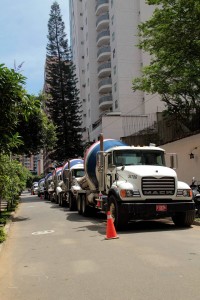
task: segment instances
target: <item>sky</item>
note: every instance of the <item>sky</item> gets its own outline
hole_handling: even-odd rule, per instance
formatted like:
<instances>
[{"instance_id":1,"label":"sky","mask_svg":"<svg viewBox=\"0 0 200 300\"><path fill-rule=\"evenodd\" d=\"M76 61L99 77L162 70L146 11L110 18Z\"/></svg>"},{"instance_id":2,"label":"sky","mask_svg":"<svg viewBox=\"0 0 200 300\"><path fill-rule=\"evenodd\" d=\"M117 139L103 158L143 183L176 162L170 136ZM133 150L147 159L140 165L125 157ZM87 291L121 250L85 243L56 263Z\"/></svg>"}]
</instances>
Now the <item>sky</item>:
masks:
<instances>
[{"instance_id":1,"label":"sky","mask_svg":"<svg viewBox=\"0 0 200 300\"><path fill-rule=\"evenodd\" d=\"M38 95L42 90L44 82L44 69L46 53L46 46L48 41L47 37L48 33L48 23L51 6L55 0L0 0L0 64L3 64L10 69L20 65L23 61L21 72L26 78L25 90L30 94ZM61 10L62 19L65 24L65 32L67 35L68 41L70 40L69 33L69 0L57 0Z\"/></svg>"}]
</instances>

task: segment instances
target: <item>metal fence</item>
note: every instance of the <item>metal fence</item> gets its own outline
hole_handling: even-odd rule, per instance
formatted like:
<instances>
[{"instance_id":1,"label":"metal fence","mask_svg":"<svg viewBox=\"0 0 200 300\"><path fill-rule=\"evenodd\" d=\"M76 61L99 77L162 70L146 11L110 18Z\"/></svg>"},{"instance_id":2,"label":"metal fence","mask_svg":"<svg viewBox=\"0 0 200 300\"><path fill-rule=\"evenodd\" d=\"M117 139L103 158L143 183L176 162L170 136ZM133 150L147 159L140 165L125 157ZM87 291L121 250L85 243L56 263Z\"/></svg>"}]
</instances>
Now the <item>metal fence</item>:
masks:
<instances>
[{"instance_id":1,"label":"metal fence","mask_svg":"<svg viewBox=\"0 0 200 300\"><path fill-rule=\"evenodd\" d=\"M163 118L161 113L157 114L157 119L153 123L153 118L149 118L143 119L138 120L138 124L135 124L133 128L134 130L132 134L122 137L122 140L126 143L130 145L147 145L150 143L154 143L157 145L161 145L181 139L186 137L192 135L196 134L200 132L200 121L199 117L195 115L190 118L187 122L183 123L174 118ZM143 128L142 130L135 131L136 128Z\"/></svg>"}]
</instances>

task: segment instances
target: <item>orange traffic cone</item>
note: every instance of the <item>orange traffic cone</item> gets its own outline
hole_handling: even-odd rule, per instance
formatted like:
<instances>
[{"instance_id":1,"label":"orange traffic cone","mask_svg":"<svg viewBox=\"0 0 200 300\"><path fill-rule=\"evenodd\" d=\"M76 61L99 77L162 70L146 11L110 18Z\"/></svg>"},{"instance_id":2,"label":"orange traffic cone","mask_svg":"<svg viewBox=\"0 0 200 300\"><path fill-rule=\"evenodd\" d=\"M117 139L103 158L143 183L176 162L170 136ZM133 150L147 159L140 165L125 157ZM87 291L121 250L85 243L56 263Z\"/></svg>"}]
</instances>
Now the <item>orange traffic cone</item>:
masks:
<instances>
[{"instance_id":1,"label":"orange traffic cone","mask_svg":"<svg viewBox=\"0 0 200 300\"><path fill-rule=\"evenodd\" d=\"M115 239L119 238L119 237L116 232L112 217L110 211L108 211L107 214L107 223L106 234L106 238L104 239Z\"/></svg>"}]
</instances>

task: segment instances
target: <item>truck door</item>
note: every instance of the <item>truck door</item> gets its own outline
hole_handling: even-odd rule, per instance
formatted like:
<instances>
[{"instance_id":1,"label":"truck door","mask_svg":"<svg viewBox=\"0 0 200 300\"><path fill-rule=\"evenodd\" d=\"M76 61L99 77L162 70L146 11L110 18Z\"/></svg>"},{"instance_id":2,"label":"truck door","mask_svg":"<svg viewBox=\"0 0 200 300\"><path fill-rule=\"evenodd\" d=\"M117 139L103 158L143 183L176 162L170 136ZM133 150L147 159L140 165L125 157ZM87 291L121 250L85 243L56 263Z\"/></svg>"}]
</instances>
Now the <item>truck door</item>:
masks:
<instances>
[{"instance_id":1,"label":"truck door","mask_svg":"<svg viewBox=\"0 0 200 300\"><path fill-rule=\"evenodd\" d=\"M105 161L106 170L105 175L106 191L108 191L112 185L113 182L115 177L114 173L115 167L113 164L112 153L107 153L109 154L105 157L106 163Z\"/></svg>"}]
</instances>

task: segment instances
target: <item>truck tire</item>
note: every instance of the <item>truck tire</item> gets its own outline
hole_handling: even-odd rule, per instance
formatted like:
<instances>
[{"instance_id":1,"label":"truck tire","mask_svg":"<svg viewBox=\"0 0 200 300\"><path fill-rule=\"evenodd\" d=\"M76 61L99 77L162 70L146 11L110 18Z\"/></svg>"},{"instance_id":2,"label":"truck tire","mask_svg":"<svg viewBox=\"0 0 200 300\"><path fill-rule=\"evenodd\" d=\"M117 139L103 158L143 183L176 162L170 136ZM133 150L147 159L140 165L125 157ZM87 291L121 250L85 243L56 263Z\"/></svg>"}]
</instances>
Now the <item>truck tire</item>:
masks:
<instances>
[{"instance_id":1,"label":"truck tire","mask_svg":"<svg viewBox=\"0 0 200 300\"><path fill-rule=\"evenodd\" d=\"M58 201L59 206L63 207L64 205L64 203L63 196L64 198L63 194L60 194L59 199L59 203Z\"/></svg>"},{"instance_id":2,"label":"truck tire","mask_svg":"<svg viewBox=\"0 0 200 300\"><path fill-rule=\"evenodd\" d=\"M60 207L61 205L61 199L62 195L60 194L58 194L58 203Z\"/></svg>"},{"instance_id":3,"label":"truck tire","mask_svg":"<svg viewBox=\"0 0 200 300\"><path fill-rule=\"evenodd\" d=\"M195 211L191 210L193 211L179 212L177 212L172 218L173 221L176 226L183 227L189 227L193 224L195 217Z\"/></svg>"},{"instance_id":4,"label":"truck tire","mask_svg":"<svg viewBox=\"0 0 200 300\"><path fill-rule=\"evenodd\" d=\"M86 195L82 195L81 205L82 215L87 216L91 215L90 214L90 208L87 204L86 197Z\"/></svg>"},{"instance_id":5,"label":"truck tire","mask_svg":"<svg viewBox=\"0 0 200 300\"><path fill-rule=\"evenodd\" d=\"M77 209L79 214L82 215L82 196L80 195L78 195L77 200Z\"/></svg>"},{"instance_id":6,"label":"truck tire","mask_svg":"<svg viewBox=\"0 0 200 300\"><path fill-rule=\"evenodd\" d=\"M115 197L116 196L111 195L109 198L108 203L108 211L110 211L116 230L123 229L125 229L127 227L128 221L128 213L127 215L124 211L123 213L122 210Z\"/></svg>"},{"instance_id":7,"label":"truck tire","mask_svg":"<svg viewBox=\"0 0 200 300\"><path fill-rule=\"evenodd\" d=\"M69 204L69 209L70 211L74 211L78 209L77 208L76 200L71 192L70 191L68 196Z\"/></svg>"},{"instance_id":8,"label":"truck tire","mask_svg":"<svg viewBox=\"0 0 200 300\"><path fill-rule=\"evenodd\" d=\"M58 196L59 195L55 194L55 203L58 204Z\"/></svg>"}]
</instances>

